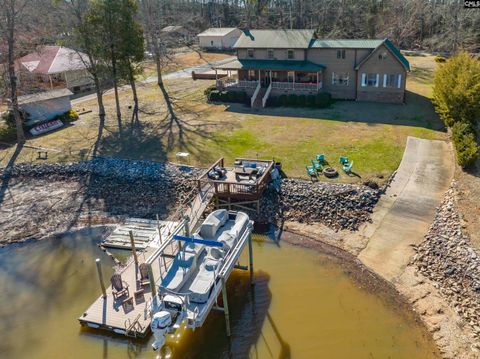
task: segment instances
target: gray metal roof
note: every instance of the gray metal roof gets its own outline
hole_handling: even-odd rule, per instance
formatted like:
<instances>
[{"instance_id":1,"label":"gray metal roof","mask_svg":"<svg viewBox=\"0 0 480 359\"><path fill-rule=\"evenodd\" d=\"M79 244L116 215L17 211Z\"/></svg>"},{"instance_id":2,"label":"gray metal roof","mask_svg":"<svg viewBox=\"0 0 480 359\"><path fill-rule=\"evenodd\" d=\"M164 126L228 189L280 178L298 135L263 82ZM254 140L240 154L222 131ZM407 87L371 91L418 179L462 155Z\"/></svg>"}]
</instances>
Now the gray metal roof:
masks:
<instances>
[{"instance_id":1,"label":"gray metal roof","mask_svg":"<svg viewBox=\"0 0 480 359\"><path fill-rule=\"evenodd\" d=\"M238 28L209 28L202 32L197 35L198 36L224 36L237 29Z\"/></svg>"},{"instance_id":2,"label":"gray metal roof","mask_svg":"<svg viewBox=\"0 0 480 359\"><path fill-rule=\"evenodd\" d=\"M73 94L70 90L65 88L66 89L60 89L42 92L27 95L19 96L18 98L18 102L20 105L45 101L53 99L60 98L73 95Z\"/></svg>"},{"instance_id":3,"label":"gray metal roof","mask_svg":"<svg viewBox=\"0 0 480 359\"><path fill-rule=\"evenodd\" d=\"M384 42L384 39L313 39L310 44L310 48L358 48L373 49L380 45L380 44Z\"/></svg>"},{"instance_id":4,"label":"gray metal roof","mask_svg":"<svg viewBox=\"0 0 480 359\"><path fill-rule=\"evenodd\" d=\"M311 41L314 37L314 30L243 30L241 35L234 46L234 48L279 48L292 49L299 48L304 49L308 48Z\"/></svg>"}]
</instances>

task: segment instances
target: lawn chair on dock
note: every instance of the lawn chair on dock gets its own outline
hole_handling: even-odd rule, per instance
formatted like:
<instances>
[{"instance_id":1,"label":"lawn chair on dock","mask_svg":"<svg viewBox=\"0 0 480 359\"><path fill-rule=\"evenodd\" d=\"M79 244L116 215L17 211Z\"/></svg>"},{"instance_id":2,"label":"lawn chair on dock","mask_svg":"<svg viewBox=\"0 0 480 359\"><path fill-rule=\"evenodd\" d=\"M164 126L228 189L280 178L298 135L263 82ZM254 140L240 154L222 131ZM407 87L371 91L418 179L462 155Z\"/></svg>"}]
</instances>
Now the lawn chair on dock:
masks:
<instances>
[{"instance_id":1,"label":"lawn chair on dock","mask_svg":"<svg viewBox=\"0 0 480 359\"><path fill-rule=\"evenodd\" d=\"M140 277L139 282L140 286L144 287L150 284L148 269L148 265L145 263L143 263L139 265L139 269Z\"/></svg>"},{"instance_id":2,"label":"lawn chair on dock","mask_svg":"<svg viewBox=\"0 0 480 359\"><path fill-rule=\"evenodd\" d=\"M318 174L314 167L312 166L306 166L307 175L309 175L312 179L314 178L318 178Z\"/></svg>"},{"instance_id":3,"label":"lawn chair on dock","mask_svg":"<svg viewBox=\"0 0 480 359\"><path fill-rule=\"evenodd\" d=\"M114 300L118 300L116 299L123 297L125 294L128 298L129 296L129 288L128 290L129 284L122 280L122 279L120 274L116 273L111 277L112 293Z\"/></svg>"},{"instance_id":4,"label":"lawn chair on dock","mask_svg":"<svg viewBox=\"0 0 480 359\"><path fill-rule=\"evenodd\" d=\"M339 163L343 165L348 164L349 162L349 161L348 157L342 156L339 159Z\"/></svg>"}]
</instances>

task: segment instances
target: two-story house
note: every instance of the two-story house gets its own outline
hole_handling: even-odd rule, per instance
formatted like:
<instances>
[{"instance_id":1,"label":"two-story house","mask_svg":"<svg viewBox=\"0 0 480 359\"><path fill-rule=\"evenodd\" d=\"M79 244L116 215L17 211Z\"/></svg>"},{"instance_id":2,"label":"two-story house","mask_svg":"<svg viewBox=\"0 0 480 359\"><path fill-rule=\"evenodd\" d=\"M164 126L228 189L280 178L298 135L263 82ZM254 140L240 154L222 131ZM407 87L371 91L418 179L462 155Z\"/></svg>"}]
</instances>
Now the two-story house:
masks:
<instances>
[{"instance_id":1,"label":"two-story house","mask_svg":"<svg viewBox=\"0 0 480 359\"><path fill-rule=\"evenodd\" d=\"M410 69L408 61L388 39L378 40L367 39L363 40L330 40L318 39L313 30L244 30L234 47L237 53L237 60L215 67L215 69L228 70L237 76L217 80L218 89L245 90L252 99L251 104L266 104L266 98L283 94L313 94L323 91L329 92L333 98L355 100L400 103L404 102L406 77L407 73Z\"/></svg>"}]
</instances>

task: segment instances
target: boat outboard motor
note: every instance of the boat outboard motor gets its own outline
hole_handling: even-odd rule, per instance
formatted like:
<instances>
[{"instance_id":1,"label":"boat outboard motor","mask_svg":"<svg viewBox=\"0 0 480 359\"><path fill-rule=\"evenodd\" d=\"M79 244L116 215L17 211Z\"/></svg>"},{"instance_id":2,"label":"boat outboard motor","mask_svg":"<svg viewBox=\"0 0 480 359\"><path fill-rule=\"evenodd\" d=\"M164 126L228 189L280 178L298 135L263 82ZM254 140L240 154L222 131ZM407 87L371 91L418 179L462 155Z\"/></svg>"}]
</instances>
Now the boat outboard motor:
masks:
<instances>
[{"instance_id":1,"label":"boat outboard motor","mask_svg":"<svg viewBox=\"0 0 480 359\"><path fill-rule=\"evenodd\" d=\"M165 342L165 336L167 332L168 327L172 324L171 314L166 311L161 311L154 314L151 324L151 329L155 337L155 341L152 345L153 350L157 350L163 346Z\"/></svg>"}]
</instances>

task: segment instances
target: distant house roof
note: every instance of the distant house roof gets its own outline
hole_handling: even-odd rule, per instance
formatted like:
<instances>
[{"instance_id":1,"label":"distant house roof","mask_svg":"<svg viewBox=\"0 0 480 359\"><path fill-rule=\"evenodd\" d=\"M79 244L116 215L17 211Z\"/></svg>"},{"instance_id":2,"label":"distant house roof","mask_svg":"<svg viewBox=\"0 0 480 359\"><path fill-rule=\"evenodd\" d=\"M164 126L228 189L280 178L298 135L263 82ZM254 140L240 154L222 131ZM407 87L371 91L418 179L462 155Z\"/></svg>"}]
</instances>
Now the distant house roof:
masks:
<instances>
[{"instance_id":1,"label":"distant house roof","mask_svg":"<svg viewBox=\"0 0 480 359\"><path fill-rule=\"evenodd\" d=\"M235 60L215 67L216 69L233 70L237 70L241 69L246 70L263 70L286 71L295 71L316 72L325 69L325 66L307 61L285 60L246 60L242 59L240 60Z\"/></svg>"},{"instance_id":2,"label":"distant house roof","mask_svg":"<svg viewBox=\"0 0 480 359\"><path fill-rule=\"evenodd\" d=\"M181 26L169 25L171 26L167 26L160 30L163 32L174 32L183 31L185 27Z\"/></svg>"},{"instance_id":3,"label":"distant house roof","mask_svg":"<svg viewBox=\"0 0 480 359\"><path fill-rule=\"evenodd\" d=\"M385 45L386 48L391 51L391 52L399 61L405 68L408 71L410 71L410 66L409 62L398 49L390 40L386 39L384 39L377 45L373 51L356 66L356 69L358 69L370 58L377 48L383 45Z\"/></svg>"},{"instance_id":4,"label":"distant house roof","mask_svg":"<svg viewBox=\"0 0 480 359\"><path fill-rule=\"evenodd\" d=\"M236 28L209 28L202 32L197 35L198 36L223 36L227 35L232 32L238 29Z\"/></svg>"},{"instance_id":5,"label":"distant house roof","mask_svg":"<svg viewBox=\"0 0 480 359\"><path fill-rule=\"evenodd\" d=\"M308 48L310 43L315 36L315 30L243 30L242 34L235 44L233 48L281 48L292 49L299 48L304 49Z\"/></svg>"},{"instance_id":6,"label":"distant house roof","mask_svg":"<svg viewBox=\"0 0 480 359\"><path fill-rule=\"evenodd\" d=\"M17 62L24 68L33 73L44 74L53 74L85 69L88 63L88 59L86 55L80 52L61 46L52 46L48 45L40 48L36 51L29 54L17 60Z\"/></svg>"},{"instance_id":7,"label":"distant house roof","mask_svg":"<svg viewBox=\"0 0 480 359\"><path fill-rule=\"evenodd\" d=\"M31 103L35 103L64 97L74 95L71 91L67 89L59 89L55 90L47 91L33 94L25 95L18 97L18 101L19 105L23 105Z\"/></svg>"},{"instance_id":8,"label":"distant house roof","mask_svg":"<svg viewBox=\"0 0 480 359\"><path fill-rule=\"evenodd\" d=\"M317 39L313 39L310 44L309 48L355 48L359 49L360 48L373 49L380 45L385 40L373 39Z\"/></svg>"}]
</instances>

